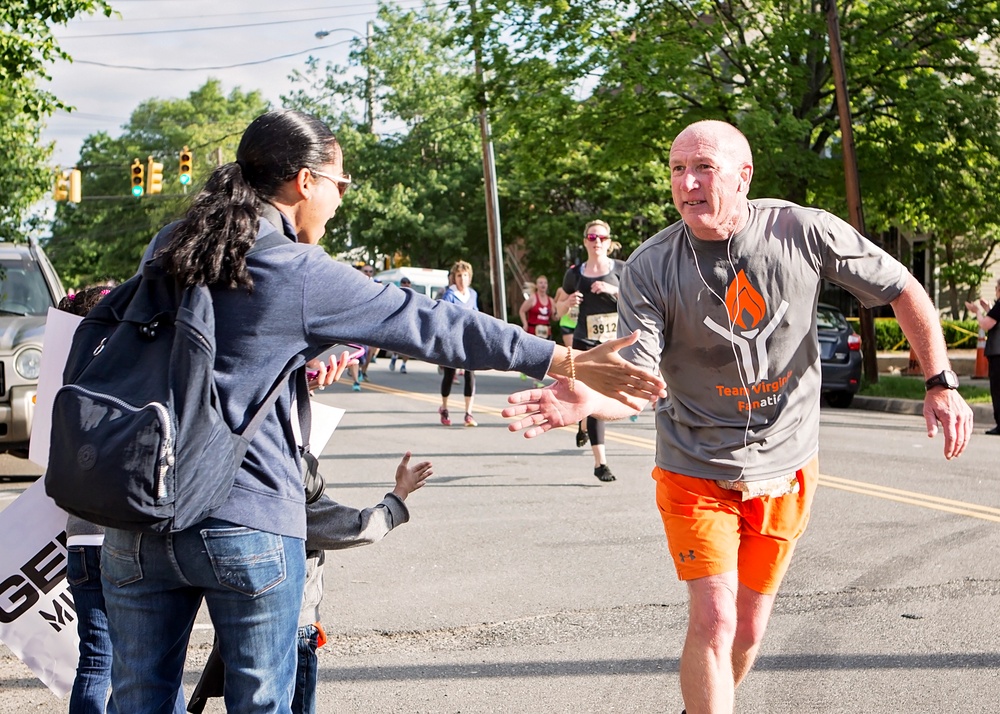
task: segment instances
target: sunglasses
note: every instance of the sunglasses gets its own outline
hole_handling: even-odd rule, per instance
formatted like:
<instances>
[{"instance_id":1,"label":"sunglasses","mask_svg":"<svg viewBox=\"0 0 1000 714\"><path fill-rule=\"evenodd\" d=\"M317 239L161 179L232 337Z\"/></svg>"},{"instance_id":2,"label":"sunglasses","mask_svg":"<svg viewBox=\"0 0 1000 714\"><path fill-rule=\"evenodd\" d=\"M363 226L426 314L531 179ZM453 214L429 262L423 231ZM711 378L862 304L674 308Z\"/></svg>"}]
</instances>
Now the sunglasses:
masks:
<instances>
[{"instance_id":1,"label":"sunglasses","mask_svg":"<svg viewBox=\"0 0 1000 714\"><path fill-rule=\"evenodd\" d=\"M335 183L337 187L341 197L343 197L352 181L350 174L345 174L339 177L334 176L323 172L310 170L313 175L325 178Z\"/></svg>"},{"instance_id":2,"label":"sunglasses","mask_svg":"<svg viewBox=\"0 0 1000 714\"><path fill-rule=\"evenodd\" d=\"M590 234L585 235L586 240L593 242L609 240L611 239L610 235Z\"/></svg>"}]
</instances>

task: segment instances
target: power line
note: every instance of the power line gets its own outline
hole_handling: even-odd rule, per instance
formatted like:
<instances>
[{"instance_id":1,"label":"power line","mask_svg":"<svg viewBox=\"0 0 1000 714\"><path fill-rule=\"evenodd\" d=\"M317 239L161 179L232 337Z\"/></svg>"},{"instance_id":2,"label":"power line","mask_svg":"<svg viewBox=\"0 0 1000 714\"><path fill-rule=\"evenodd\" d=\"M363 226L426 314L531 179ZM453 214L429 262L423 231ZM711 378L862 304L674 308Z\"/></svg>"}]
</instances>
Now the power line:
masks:
<instances>
[{"instance_id":1,"label":"power line","mask_svg":"<svg viewBox=\"0 0 1000 714\"><path fill-rule=\"evenodd\" d=\"M263 64L341 45L353 40L344 40L338 42L265 59L232 64L228 65L195 67L147 67L113 64L94 61L74 59L74 63L79 64L97 66L108 68L160 72L182 72L231 69L241 67Z\"/></svg>"},{"instance_id":2,"label":"power line","mask_svg":"<svg viewBox=\"0 0 1000 714\"><path fill-rule=\"evenodd\" d=\"M341 13L334 15L296 19L278 20L266 22L204 27L184 28L161 30L133 31L110 33L101 33L82 35L68 35L59 37L60 41L71 39L82 39L135 36L184 33L191 32L226 30L299 23L351 17L372 17L372 12L360 12L356 13ZM187 18L157 18L157 23L164 20L185 19ZM411 9L419 7L423 7L423 3L409 7L404 7L400 9ZM242 13L242 17L252 13ZM287 14L286 10L281 14Z\"/></svg>"},{"instance_id":3,"label":"power line","mask_svg":"<svg viewBox=\"0 0 1000 714\"><path fill-rule=\"evenodd\" d=\"M308 18L244 24L160 30L137 31L117 33L105 33L67 36L59 37L60 41L68 39L83 39L153 35L206 31L211 31L271 26L283 24L290 24L342 18L344 14ZM363 16L371 13L358 13Z\"/></svg>"},{"instance_id":4,"label":"power line","mask_svg":"<svg viewBox=\"0 0 1000 714\"><path fill-rule=\"evenodd\" d=\"M158 22L164 19L177 20L194 20L221 17L245 17L251 15L276 14L286 15L290 13L305 12L310 12L318 10L330 10L330 4L285 10L250 11L182 16L176 16L168 18L159 17L153 18L123 18L115 21L120 23L129 22ZM83 25L108 22L106 18L97 19L82 19L77 21L75 25ZM339 6L346 8L375 6L378 2L367 2L363 3L356 3ZM140 0L144 1L155 1L173 2L177 0ZM127 1L129 0L117 0L116 4Z\"/></svg>"}]
</instances>

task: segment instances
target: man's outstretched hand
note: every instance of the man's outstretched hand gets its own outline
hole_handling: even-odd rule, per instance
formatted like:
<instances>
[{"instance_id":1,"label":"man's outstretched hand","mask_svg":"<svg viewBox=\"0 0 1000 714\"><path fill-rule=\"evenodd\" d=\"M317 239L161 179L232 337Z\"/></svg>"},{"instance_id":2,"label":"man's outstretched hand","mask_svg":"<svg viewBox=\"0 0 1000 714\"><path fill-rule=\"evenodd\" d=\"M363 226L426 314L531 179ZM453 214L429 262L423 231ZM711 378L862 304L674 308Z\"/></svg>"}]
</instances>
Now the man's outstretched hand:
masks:
<instances>
[{"instance_id":1,"label":"man's outstretched hand","mask_svg":"<svg viewBox=\"0 0 1000 714\"><path fill-rule=\"evenodd\" d=\"M646 403L632 399L634 407L598 393L577 380L573 392L569 388L569 381L562 377L556 377L556 382L543 389L532 389L511 394L507 401L513 405L502 410L503 417L518 420L508 425L510 431L524 431L525 438L534 438L552 429L574 424L590 415L598 415L602 418L615 419L639 412Z\"/></svg>"}]
</instances>

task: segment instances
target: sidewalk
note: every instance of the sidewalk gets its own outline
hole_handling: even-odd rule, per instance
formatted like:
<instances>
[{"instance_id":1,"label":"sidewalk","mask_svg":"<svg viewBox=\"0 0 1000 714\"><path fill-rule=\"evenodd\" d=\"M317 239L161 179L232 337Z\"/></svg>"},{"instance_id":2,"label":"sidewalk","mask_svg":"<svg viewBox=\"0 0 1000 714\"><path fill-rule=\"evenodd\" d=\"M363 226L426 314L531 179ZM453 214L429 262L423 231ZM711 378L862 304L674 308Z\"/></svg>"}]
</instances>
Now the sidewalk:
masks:
<instances>
[{"instance_id":1,"label":"sidewalk","mask_svg":"<svg viewBox=\"0 0 1000 714\"><path fill-rule=\"evenodd\" d=\"M865 410L907 414L922 415L923 402L919 400L899 399L856 395L850 407ZM988 389L989 383L987 378L973 378L976 356L976 349L967 350L948 350L948 356L954 370L963 384L973 383ZM879 375L890 375L890 370L903 369L907 367L909 356L908 352L877 352ZM993 425L993 410L991 404L972 404L972 408L976 425Z\"/></svg>"}]
</instances>

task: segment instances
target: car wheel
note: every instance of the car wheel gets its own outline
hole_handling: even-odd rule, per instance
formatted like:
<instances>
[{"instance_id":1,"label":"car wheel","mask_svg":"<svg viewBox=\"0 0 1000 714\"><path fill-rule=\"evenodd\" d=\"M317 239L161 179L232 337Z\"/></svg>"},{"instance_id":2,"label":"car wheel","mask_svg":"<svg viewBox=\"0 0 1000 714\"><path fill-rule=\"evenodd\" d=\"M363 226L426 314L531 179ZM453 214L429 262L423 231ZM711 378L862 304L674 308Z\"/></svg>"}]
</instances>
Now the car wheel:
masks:
<instances>
[{"instance_id":1,"label":"car wheel","mask_svg":"<svg viewBox=\"0 0 1000 714\"><path fill-rule=\"evenodd\" d=\"M828 405L835 408L845 408L849 407L853 400L854 396L851 392L845 391L835 391L833 392L828 392L825 396Z\"/></svg>"}]
</instances>

